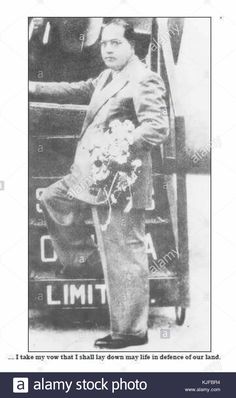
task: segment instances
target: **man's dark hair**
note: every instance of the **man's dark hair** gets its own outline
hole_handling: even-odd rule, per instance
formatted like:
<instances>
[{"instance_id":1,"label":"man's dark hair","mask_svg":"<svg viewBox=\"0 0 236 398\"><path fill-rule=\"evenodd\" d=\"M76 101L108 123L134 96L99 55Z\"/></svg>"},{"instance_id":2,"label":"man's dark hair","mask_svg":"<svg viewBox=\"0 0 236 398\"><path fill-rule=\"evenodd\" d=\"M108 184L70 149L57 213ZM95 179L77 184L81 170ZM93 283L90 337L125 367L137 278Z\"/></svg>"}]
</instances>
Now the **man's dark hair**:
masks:
<instances>
[{"instance_id":1,"label":"man's dark hair","mask_svg":"<svg viewBox=\"0 0 236 398\"><path fill-rule=\"evenodd\" d=\"M134 29L132 24L127 22L123 19L119 18L114 18L110 20L103 26L103 29L110 25L115 25L120 26L124 28L124 36L134 47L135 41L135 34Z\"/></svg>"}]
</instances>

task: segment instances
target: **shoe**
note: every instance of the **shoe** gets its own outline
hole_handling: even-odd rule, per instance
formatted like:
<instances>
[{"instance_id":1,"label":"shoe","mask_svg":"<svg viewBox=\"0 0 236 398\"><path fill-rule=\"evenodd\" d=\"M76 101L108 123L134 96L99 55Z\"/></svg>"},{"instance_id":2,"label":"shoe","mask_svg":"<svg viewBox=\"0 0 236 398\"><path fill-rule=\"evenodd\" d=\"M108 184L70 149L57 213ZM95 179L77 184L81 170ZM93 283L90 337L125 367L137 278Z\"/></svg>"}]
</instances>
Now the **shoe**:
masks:
<instances>
[{"instance_id":1,"label":"shoe","mask_svg":"<svg viewBox=\"0 0 236 398\"><path fill-rule=\"evenodd\" d=\"M103 345L108 343L112 340L112 336L110 334L102 338L95 340L94 346L98 348L102 348Z\"/></svg>"},{"instance_id":2,"label":"shoe","mask_svg":"<svg viewBox=\"0 0 236 398\"><path fill-rule=\"evenodd\" d=\"M144 337L139 337L133 336L114 338L110 335L105 336L104 338L98 339L95 342L95 347L99 348L112 349L119 349L124 348L129 346L140 345L146 344L148 341L148 337L147 332Z\"/></svg>"}]
</instances>

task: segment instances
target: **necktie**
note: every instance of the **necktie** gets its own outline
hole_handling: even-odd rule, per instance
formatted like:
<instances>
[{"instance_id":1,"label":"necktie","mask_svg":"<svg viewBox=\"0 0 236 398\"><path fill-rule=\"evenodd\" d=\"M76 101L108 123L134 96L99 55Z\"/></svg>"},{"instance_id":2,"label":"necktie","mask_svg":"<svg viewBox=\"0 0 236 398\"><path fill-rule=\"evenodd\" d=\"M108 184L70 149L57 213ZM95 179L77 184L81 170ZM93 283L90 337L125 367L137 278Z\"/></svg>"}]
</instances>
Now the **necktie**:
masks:
<instances>
[{"instance_id":1,"label":"necktie","mask_svg":"<svg viewBox=\"0 0 236 398\"><path fill-rule=\"evenodd\" d=\"M113 77L112 76L112 72L110 72L110 73L102 89L103 89L112 81Z\"/></svg>"}]
</instances>

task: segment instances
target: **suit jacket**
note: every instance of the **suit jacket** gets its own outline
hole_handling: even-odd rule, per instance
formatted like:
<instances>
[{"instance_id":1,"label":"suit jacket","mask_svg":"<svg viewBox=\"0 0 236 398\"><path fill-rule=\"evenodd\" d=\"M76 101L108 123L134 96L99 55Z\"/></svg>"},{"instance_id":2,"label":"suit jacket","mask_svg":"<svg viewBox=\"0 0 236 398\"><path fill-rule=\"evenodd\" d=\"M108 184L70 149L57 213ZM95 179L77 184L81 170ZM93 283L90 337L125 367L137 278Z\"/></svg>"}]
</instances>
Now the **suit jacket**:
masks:
<instances>
[{"instance_id":1,"label":"suit jacket","mask_svg":"<svg viewBox=\"0 0 236 398\"><path fill-rule=\"evenodd\" d=\"M133 207L138 208L146 208L151 206L152 192L152 177L151 150L153 146L162 144L168 136L168 119L164 97L165 93L164 85L160 76L146 67L135 55L125 68L107 84L112 72L110 69L106 69L95 79L73 83L36 83L35 96L43 100L48 100L56 102L82 104L89 103L87 112L76 151L74 162L72 168L71 178L67 178L67 182L77 194L78 198L89 203L94 203L94 198L88 193L89 179L91 169L88 154L83 150L84 144L93 139L95 128L99 126L107 129L110 122L115 119L122 121L127 119L132 121L136 127L133 133L134 142L133 149L136 153L136 157L142 160L141 172L133 186ZM81 188L76 190L78 183Z\"/></svg>"}]
</instances>

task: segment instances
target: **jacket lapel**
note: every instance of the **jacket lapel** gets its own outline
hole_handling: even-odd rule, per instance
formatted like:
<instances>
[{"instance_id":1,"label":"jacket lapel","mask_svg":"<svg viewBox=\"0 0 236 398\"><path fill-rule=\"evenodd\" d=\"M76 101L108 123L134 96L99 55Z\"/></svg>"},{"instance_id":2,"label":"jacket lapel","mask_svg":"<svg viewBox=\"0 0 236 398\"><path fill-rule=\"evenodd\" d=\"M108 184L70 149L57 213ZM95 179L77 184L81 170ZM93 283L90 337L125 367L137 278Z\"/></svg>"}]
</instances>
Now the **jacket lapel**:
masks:
<instances>
[{"instance_id":1,"label":"jacket lapel","mask_svg":"<svg viewBox=\"0 0 236 398\"><path fill-rule=\"evenodd\" d=\"M109 84L105 85L111 73L111 69L107 69L102 76L96 88L89 106L88 109L81 134L81 138L87 128L92 122L94 118L97 113L106 102L126 85L128 81L132 79L132 75L134 74L134 70L138 71L141 65L143 69L143 65L136 55L129 63Z\"/></svg>"},{"instance_id":2,"label":"jacket lapel","mask_svg":"<svg viewBox=\"0 0 236 398\"><path fill-rule=\"evenodd\" d=\"M108 100L125 86L128 81L128 77L126 73L121 73L108 84L104 87L105 84L111 72L110 70L107 70L107 73L103 76L101 80L97 86L90 103L84 123L82 133L81 135L83 135L88 126L91 124L94 118L97 113L101 108Z\"/></svg>"}]
</instances>

